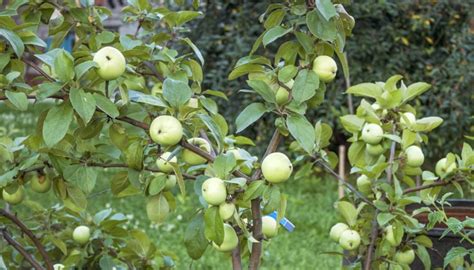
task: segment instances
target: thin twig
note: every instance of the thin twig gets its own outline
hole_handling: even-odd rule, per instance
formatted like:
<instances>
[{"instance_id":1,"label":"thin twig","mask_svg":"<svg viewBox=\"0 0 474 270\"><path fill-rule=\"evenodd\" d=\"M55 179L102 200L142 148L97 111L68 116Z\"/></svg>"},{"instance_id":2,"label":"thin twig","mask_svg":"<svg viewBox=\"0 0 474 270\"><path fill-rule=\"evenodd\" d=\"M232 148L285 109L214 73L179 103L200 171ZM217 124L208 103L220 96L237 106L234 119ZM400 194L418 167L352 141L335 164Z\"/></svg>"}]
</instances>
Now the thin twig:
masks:
<instances>
[{"instance_id":1,"label":"thin twig","mask_svg":"<svg viewBox=\"0 0 474 270\"><path fill-rule=\"evenodd\" d=\"M240 251L240 241L239 239L239 243L237 246L232 252L232 269L235 270L241 270L242 268L241 256Z\"/></svg>"},{"instance_id":2,"label":"thin twig","mask_svg":"<svg viewBox=\"0 0 474 270\"><path fill-rule=\"evenodd\" d=\"M39 270L43 270L44 268L28 253L22 245L13 239L11 235L7 232L6 228L2 228L1 231L4 239L14 248L31 264L33 268Z\"/></svg>"},{"instance_id":3,"label":"thin twig","mask_svg":"<svg viewBox=\"0 0 474 270\"><path fill-rule=\"evenodd\" d=\"M251 200L251 205L253 225L252 230L253 236L258 242L252 244L252 249L250 257L249 268L251 270L258 270L262 251L262 216L260 206L261 198L259 197ZM275 152L282 137L278 130L275 130L272 137L262 158L262 160L268 155L273 152ZM261 168L258 168L251 177L252 181L255 181L261 178L262 173Z\"/></svg>"},{"instance_id":4,"label":"thin twig","mask_svg":"<svg viewBox=\"0 0 474 270\"><path fill-rule=\"evenodd\" d=\"M0 209L0 215L4 216L5 217L11 221L25 234L29 237L36 247L39 252L42 256L45 262L47 270L48 269L53 269L53 266L50 258L43 245L33 233L32 231L28 229L24 223L14 215L7 211L3 209Z\"/></svg>"},{"instance_id":5,"label":"thin twig","mask_svg":"<svg viewBox=\"0 0 474 270\"><path fill-rule=\"evenodd\" d=\"M444 186L446 186L451 184L454 182L463 182L466 180L464 179L454 179L456 180L448 181L437 181L433 183L426 185L419 186L411 188L408 188L403 191L403 194L407 194L423 190L435 187Z\"/></svg>"}]
</instances>

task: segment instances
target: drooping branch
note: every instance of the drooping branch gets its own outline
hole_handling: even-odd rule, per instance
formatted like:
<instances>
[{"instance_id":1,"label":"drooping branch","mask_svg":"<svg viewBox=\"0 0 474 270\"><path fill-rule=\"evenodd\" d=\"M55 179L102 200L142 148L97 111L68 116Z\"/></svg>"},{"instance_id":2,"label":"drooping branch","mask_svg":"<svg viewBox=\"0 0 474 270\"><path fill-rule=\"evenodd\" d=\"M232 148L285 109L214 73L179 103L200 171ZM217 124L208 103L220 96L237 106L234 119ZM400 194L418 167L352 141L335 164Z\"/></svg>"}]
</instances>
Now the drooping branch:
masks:
<instances>
[{"instance_id":1,"label":"drooping branch","mask_svg":"<svg viewBox=\"0 0 474 270\"><path fill-rule=\"evenodd\" d=\"M34 269L39 270L43 270L44 268L28 253L22 245L15 240L13 238L8 232L5 228L0 229L0 230L6 242L19 252L31 265Z\"/></svg>"},{"instance_id":2,"label":"drooping branch","mask_svg":"<svg viewBox=\"0 0 474 270\"><path fill-rule=\"evenodd\" d=\"M464 179L454 179L450 181L437 181L433 183L425 185L405 189L403 192L404 195L407 194L423 190L435 187L446 186L454 183L455 182L463 182L466 180Z\"/></svg>"},{"instance_id":3,"label":"drooping branch","mask_svg":"<svg viewBox=\"0 0 474 270\"><path fill-rule=\"evenodd\" d=\"M1 215L5 217L11 221L25 234L29 237L43 258L46 266L46 269L53 269L53 266L51 260L44 247L37 237L34 235L32 231L28 229L26 225L14 215L4 209L0 209L0 215Z\"/></svg>"},{"instance_id":4,"label":"drooping branch","mask_svg":"<svg viewBox=\"0 0 474 270\"><path fill-rule=\"evenodd\" d=\"M249 265L249 270L258 270L262 251L262 216L260 206L261 198L259 197L252 200L251 203L252 218L253 222L252 233L253 236L258 242L252 244L252 248ZM279 131L275 130L272 137L262 158L262 160L268 155L273 152L275 152L280 142L282 137ZM251 180L255 181L261 178L262 171L260 167L253 173Z\"/></svg>"}]
</instances>

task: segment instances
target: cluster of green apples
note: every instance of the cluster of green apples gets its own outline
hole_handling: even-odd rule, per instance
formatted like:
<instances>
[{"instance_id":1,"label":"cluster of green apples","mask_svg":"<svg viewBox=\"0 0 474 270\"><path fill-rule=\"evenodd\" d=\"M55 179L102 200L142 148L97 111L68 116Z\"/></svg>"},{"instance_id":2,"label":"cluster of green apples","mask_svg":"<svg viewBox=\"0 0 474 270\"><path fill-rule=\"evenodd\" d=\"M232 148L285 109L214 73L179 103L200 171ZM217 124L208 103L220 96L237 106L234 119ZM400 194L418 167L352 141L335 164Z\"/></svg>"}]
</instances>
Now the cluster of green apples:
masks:
<instances>
[{"instance_id":1,"label":"cluster of green apples","mask_svg":"<svg viewBox=\"0 0 474 270\"><path fill-rule=\"evenodd\" d=\"M397 231L399 235L396 235L396 225L388 225L384 231L384 238L389 244L389 245L398 249L394 255L393 258L394 261L401 265L408 266L414 262L415 258L415 251L409 246L404 246L400 248L399 247L402 241L403 235L404 234L403 229Z\"/></svg>"},{"instance_id":2,"label":"cluster of green apples","mask_svg":"<svg viewBox=\"0 0 474 270\"><path fill-rule=\"evenodd\" d=\"M330 234L330 238L334 241L338 242L341 247L346 250L352 251L358 248L361 242L360 234L356 231L351 229L350 228L347 224L343 223L338 223L333 226L332 227L329 234Z\"/></svg>"},{"instance_id":3,"label":"cluster of green apples","mask_svg":"<svg viewBox=\"0 0 474 270\"><path fill-rule=\"evenodd\" d=\"M52 184L50 177L46 174L40 174L36 172L31 172L27 174L22 178L26 180L25 182L30 184L30 188L35 192L40 193L44 193L48 192L51 188ZM12 205L16 205L21 203L25 198L26 194L25 193L25 189L24 185L19 185L17 189L13 192L10 192L3 188L2 194L3 200L8 203ZM23 183L23 180L18 182Z\"/></svg>"}]
</instances>

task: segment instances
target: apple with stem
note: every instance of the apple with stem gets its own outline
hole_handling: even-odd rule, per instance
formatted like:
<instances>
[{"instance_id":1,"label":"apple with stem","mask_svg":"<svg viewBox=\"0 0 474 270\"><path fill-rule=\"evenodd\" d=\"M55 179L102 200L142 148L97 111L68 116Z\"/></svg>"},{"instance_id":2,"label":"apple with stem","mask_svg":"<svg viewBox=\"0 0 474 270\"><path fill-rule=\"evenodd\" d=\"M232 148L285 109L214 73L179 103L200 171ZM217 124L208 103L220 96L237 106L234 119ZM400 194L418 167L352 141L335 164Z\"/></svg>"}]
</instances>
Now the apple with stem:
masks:
<instances>
[{"instance_id":1,"label":"apple with stem","mask_svg":"<svg viewBox=\"0 0 474 270\"><path fill-rule=\"evenodd\" d=\"M157 143L164 146L171 146L177 144L181 139L183 135L183 129L181 123L175 117L166 115L162 115L155 118L152 122L150 126L149 132L152 140Z\"/></svg>"},{"instance_id":2,"label":"apple with stem","mask_svg":"<svg viewBox=\"0 0 474 270\"><path fill-rule=\"evenodd\" d=\"M8 203L14 205L16 205L22 202L25 196L24 186L19 186L15 192L13 193L8 193L6 189L3 189L2 194L4 200Z\"/></svg>"},{"instance_id":3,"label":"apple with stem","mask_svg":"<svg viewBox=\"0 0 474 270\"><path fill-rule=\"evenodd\" d=\"M29 181L30 181L30 185L33 191L40 193L45 193L49 191L50 189L52 184L50 178L46 175L39 175L39 176L36 174L32 175Z\"/></svg>"},{"instance_id":4,"label":"apple with stem","mask_svg":"<svg viewBox=\"0 0 474 270\"><path fill-rule=\"evenodd\" d=\"M164 189L165 190L171 190L176 185L177 181L176 175L170 174L172 175L168 175Z\"/></svg>"},{"instance_id":5,"label":"apple with stem","mask_svg":"<svg viewBox=\"0 0 474 270\"><path fill-rule=\"evenodd\" d=\"M330 238L335 241L338 242L339 242L341 236L344 231L349 230L349 226L344 223L338 223L334 225L333 225L330 230Z\"/></svg>"},{"instance_id":6,"label":"apple with stem","mask_svg":"<svg viewBox=\"0 0 474 270\"><path fill-rule=\"evenodd\" d=\"M113 47L108 46L101 49L94 55L93 60L98 66L97 72L100 77L105 80L108 81L116 79L122 75L125 72L126 62L125 58L121 52L117 49Z\"/></svg>"},{"instance_id":7,"label":"apple with stem","mask_svg":"<svg viewBox=\"0 0 474 270\"><path fill-rule=\"evenodd\" d=\"M173 172L173 164L177 164L177 160L176 156L174 156L171 158L170 158L172 153L170 152L165 152L156 160L156 164L157 166L160 170L161 171L165 173L169 173Z\"/></svg>"},{"instance_id":8,"label":"apple with stem","mask_svg":"<svg viewBox=\"0 0 474 270\"><path fill-rule=\"evenodd\" d=\"M335 77L337 72L337 65L333 58L330 57L325 55L324 55L314 58L312 70L318 75L320 80L327 83L327 82L331 82Z\"/></svg>"},{"instance_id":9,"label":"apple with stem","mask_svg":"<svg viewBox=\"0 0 474 270\"><path fill-rule=\"evenodd\" d=\"M356 183L358 190L364 194L368 194L371 193L372 189L372 184L369 178L365 175L362 175L357 178Z\"/></svg>"},{"instance_id":10,"label":"apple with stem","mask_svg":"<svg viewBox=\"0 0 474 270\"><path fill-rule=\"evenodd\" d=\"M234 214L236 210L235 204L231 203L227 203L225 202L219 205L219 214L223 220L229 220Z\"/></svg>"},{"instance_id":11,"label":"apple with stem","mask_svg":"<svg viewBox=\"0 0 474 270\"><path fill-rule=\"evenodd\" d=\"M395 227L392 225L390 225L386 227L385 232L385 238L388 242L390 245L395 247L399 245L400 245L403 235L402 236L397 238L394 231Z\"/></svg>"},{"instance_id":12,"label":"apple with stem","mask_svg":"<svg viewBox=\"0 0 474 270\"><path fill-rule=\"evenodd\" d=\"M405 265L409 265L414 262L415 257L415 253L413 249L407 249L405 250L396 252L395 257L394 255L394 260L399 263Z\"/></svg>"},{"instance_id":13,"label":"apple with stem","mask_svg":"<svg viewBox=\"0 0 474 270\"><path fill-rule=\"evenodd\" d=\"M211 205L219 205L225 202L227 196L227 192L226 187L224 181L218 178L214 177L215 178L210 178L205 181L202 185L202 189L201 187L203 197L206 202Z\"/></svg>"},{"instance_id":14,"label":"apple with stem","mask_svg":"<svg viewBox=\"0 0 474 270\"><path fill-rule=\"evenodd\" d=\"M435 167L435 171L438 176L443 177L448 174L452 173L457 167L457 166L456 162L451 163L448 168L448 163L447 158L442 158L436 163Z\"/></svg>"},{"instance_id":15,"label":"apple with stem","mask_svg":"<svg viewBox=\"0 0 474 270\"><path fill-rule=\"evenodd\" d=\"M237 235L235 231L231 225L225 223L224 226L224 235L223 242L219 245L213 242L213 246L219 251L223 252L227 252L231 251L237 247L239 241Z\"/></svg>"},{"instance_id":16,"label":"apple with stem","mask_svg":"<svg viewBox=\"0 0 474 270\"><path fill-rule=\"evenodd\" d=\"M82 225L77 227L76 227L73 232L73 240L80 244L85 244L89 241L91 233L90 232L90 228L86 226Z\"/></svg>"},{"instance_id":17,"label":"apple with stem","mask_svg":"<svg viewBox=\"0 0 474 270\"><path fill-rule=\"evenodd\" d=\"M263 235L267 238L271 238L277 235L278 233L278 224L276 220L273 217L269 216L263 216L262 219L262 231Z\"/></svg>"},{"instance_id":18,"label":"apple with stem","mask_svg":"<svg viewBox=\"0 0 474 270\"><path fill-rule=\"evenodd\" d=\"M424 160L424 156L423 152L420 147L413 145L411 146L410 146L405 150L406 160L406 164L411 167L419 167L423 164Z\"/></svg>"},{"instance_id":19,"label":"apple with stem","mask_svg":"<svg viewBox=\"0 0 474 270\"><path fill-rule=\"evenodd\" d=\"M289 92L285 87L281 86L277 89L275 96L277 104L281 106L289 101ZM285 85L288 89L292 89L294 84L294 80L292 79L289 80L289 81L285 83Z\"/></svg>"},{"instance_id":20,"label":"apple with stem","mask_svg":"<svg viewBox=\"0 0 474 270\"><path fill-rule=\"evenodd\" d=\"M184 149L182 153L182 157L185 162L190 165L198 165L206 163L207 161L206 159L188 149ZM211 146L208 141L202 138L192 138L188 140L188 144L189 143L195 146L208 153L212 152L211 151Z\"/></svg>"},{"instance_id":21,"label":"apple with stem","mask_svg":"<svg viewBox=\"0 0 474 270\"><path fill-rule=\"evenodd\" d=\"M293 170L292 164L288 157L284 154L280 152L274 152L265 157L262 163L261 167L263 175L266 180L271 183L280 183L286 181L290 177Z\"/></svg>"},{"instance_id":22,"label":"apple with stem","mask_svg":"<svg viewBox=\"0 0 474 270\"><path fill-rule=\"evenodd\" d=\"M382 141L383 137L383 129L378 125L373 123L369 123L364 126L362 133L361 138L365 143L370 144L374 144L372 145L378 144Z\"/></svg>"},{"instance_id":23,"label":"apple with stem","mask_svg":"<svg viewBox=\"0 0 474 270\"><path fill-rule=\"evenodd\" d=\"M350 230L345 230L341 235L339 241L340 246L344 249L347 250L353 250L359 247L361 240L359 233L356 231L352 230L348 229Z\"/></svg>"}]
</instances>

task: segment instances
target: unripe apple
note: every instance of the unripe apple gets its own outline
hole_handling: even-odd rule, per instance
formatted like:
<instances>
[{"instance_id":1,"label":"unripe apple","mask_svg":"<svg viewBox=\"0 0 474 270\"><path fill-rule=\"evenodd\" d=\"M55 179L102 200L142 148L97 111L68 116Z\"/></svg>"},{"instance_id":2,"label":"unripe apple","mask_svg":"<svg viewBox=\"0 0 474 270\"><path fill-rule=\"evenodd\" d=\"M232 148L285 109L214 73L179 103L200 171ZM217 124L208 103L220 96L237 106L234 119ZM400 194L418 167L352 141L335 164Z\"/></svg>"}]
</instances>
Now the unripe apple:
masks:
<instances>
[{"instance_id":1,"label":"unripe apple","mask_svg":"<svg viewBox=\"0 0 474 270\"><path fill-rule=\"evenodd\" d=\"M369 155L373 156L377 156L381 155L384 151L384 149L382 145L380 144L366 144L366 150Z\"/></svg>"},{"instance_id":2,"label":"unripe apple","mask_svg":"<svg viewBox=\"0 0 474 270\"><path fill-rule=\"evenodd\" d=\"M341 235L344 231L349 230L349 226L344 223L338 223L334 225L333 225L330 230L330 238L335 241L338 242L339 242Z\"/></svg>"},{"instance_id":3,"label":"unripe apple","mask_svg":"<svg viewBox=\"0 0 474 270\"><path fill-rule=\"evenodd\" d=\"M262 163L261 167L263 175L268 182L275 183L280 183L286 181L290 176L292 172L293 168L291 162L285 154L278 152L274 152L265 157Z\"/></svg>"},{"instance_id":4,"label":"unripe apple","mask_svg":"<svg viewBox=\"0 0 474 270\"><path fill-rule=\"evenodd\" d=\"M174 156L170 159L169 159L172 153L170 152L165 152L156 160L156 164L160 171L167 173L173 172L173 165L171 164L175 164L177 163L177 159L176 156Z\"/></svg>"},{"instance_id":5,"label":"unripe apple","mask_svg":"<svg viewBox=\"0 0 474 270\"><path fill-rule=\"evenodd\" d=\"M80 244L84 244L88 242L90 238L90 231L89 227L82 225L77 227L76 227L73 232L73 240Z\"/></svg>"},{"instance_id":6,"label":"unripe apple","mask_svg":"<svg viewBox=\"0 0 474 270\"><path fill-rule=\"evenodd\" d=\"M313 61L313 66L312 68L314 72L318 75L320 80L324 82L330 82L335 78L337 71L337 65L333 58L323 55L322 56L315 57L317 58Z\"/></svg>"},{"instance_id":7,"label":"unripe apple","mask_svg":"<svg viewBox=\"0 0 474 270\"><path fill-rule=\"evenodd\" d=\"M369 178L365 175L362 175L357 178L356 182L358 190L364 194L368 194L372 191L371 186L372 184Z\"/></svg>"},{"instance_id":8,"label":"unripe apple","mask_svg":"<svg viewBox=\"0 0 474 270\"><path fill-rule=\"evenodd\" d=\"M224 224L224 237L223 241L220 246L213 242L213 247L222 252L227 252L231 251L237 247L238 243L238 238L236 233L232 226L228 224Z\"/></svg>"},{"instance_id":9,"label":"unripe apple","mask_svg":"<svg viewBox=\"0 0 474 270\"><path fill-rule=\"evenodd\" d=\"M416 117L413 113L409 112L405 112L401 117L400 115L400 124L403 126L408 126L414 124L416 121ZM406 119L408 120L405 120Z\"/></svg>"},{"instance_id":10,"label":"unripe apple","mask_svg":"<svg viewBox=\"0 0 474 270\"><path fill-rule=\"evenodd\" d=\"M411 167L419 167L423 164L424 160L424 155L420 147L413 145L412 145L405 150L406 158L406 164Z\"/></svg>"},{"instance_id":11,"label":"unripe apple","mask_svg":"<svg viewBox=\"0 0 474 270\"><path fill-rule=\"evenodd\" d=\"M402 251L398 251L395 255L394 260L399 263L405 265L409 265L414 262L415 257L415 253L413 249L407 249L409 250Z\"/></svg>"},{"instance_id":12,"label":"unripe apple","mask_svg":"<svg viewBox=\"0 0 474 270\"><path fill-rule=\"evenodd\" d=\"M204 158L188 149L184 149L183 154L182 152L182 157L185 162L190 165L197 165L206 163L207 160ZM198 147L202 150L208 153L212 152L211 151L211 146L208 141L202 138L192 138L188 140L189 143L194 145Z\"/></svg>"},{"instance_id":13,"label":"unripe apple","mask_svg":"<svg viewBox=\"0 0 474 270\"><path fill-rule=\"evenodd\" d=\"M400 245L401 241L401 236L398 240L395 238L394 229L393 225L390 225L386 227L385 232L385 238L389 243L390 245L395 247L399 245Z\"/></svg>"},{"instance_id":14,"label":"unripe apple","mask_svg":"<svg viewBox=\"0 0 474 270\"><path fill-rule=\"evenodd\" d=\"M121 76L125 71L126 61L123 55L120 51L113 47L108 46L99 50L93 57L93 61L97 63L98 67L97 72L99 76L103 79L108 81L113 80Z\"/></svg>"},{"instance_id":15,"label":"unripe apple","mask_svg":"<svg viewBox=\"0 0 474 270\"><path fill-rule=\"evenodd\" d=\"M166 219L170 212L170 209L169 204L165 197L161 195L154 195L156 196L151 196L148 200L146 206L146 210L147 216L151 221L156 222L161 222Z\"/></svg>"},{"instance_id":16,"label":"unripe apple","mask_svg":"<svg viewBox=\"0 0 474 270\"><path fill-rule=\"evenodd\" d=\"M166 115L162 115L157 117L152 121L149 132L151 137L153 141L161 145L168 146L177 144L181 139L183 135L183 129L181 123L175 117Z\"/></svg>"},{"instance_id":17,"label":"unripe apple","mask_svg":"<svg viewBox=\"0 0 474 270\"><path fill-rule=\"evenodd\" d=\"M456 162L453 162L447 169L447 158L442 158L436 163L435 170L436 174L441 177L442 176L452 173L457 167L457 166Z\"/></svg>"},{"instance_id":18,"label":"unripe apple","mask_svg":"<svg viewBox=\"0 0 474 270\"><path fill-rule=\"evenodd\" d=\"M235 205L232 203L225 203L225 202L219 205L219 213L222 219L225 220L229 220L233 216L236 209Z\"/></svg>"},{"instance_id":19,"label":"unripe apple","mask_svg":"<svg viewBox=\"0 0 474 270\"><path fill-rule=\"evenodd\" d=\"M340 246L344 249L347 250L353 250L359 247L361 240L359 233L353 230L345 230L341 235L339 241Z\"/></svg>"},{"instance_id":20,"label":"unripe apple","mask_svg":"<svg viewBox=\"0 0 474 270\"><path fill-rule=\"evenodd\" d=\"M275 99L276 97L276 102L278 105L282 105L288 102L289 98L289 91L283 87L281 86L280 86L277 91L276 94ZM284 85L286 86L290 89L292 89L294 84L294 80L292 79L291 79Z\"/></svg>"},{"instance_id":21,"label":"unripe apple","mask_svg":"<svg viewBox=\"0 0 474 270\"><path fill-rule=\"evenodd\" d=\"M18 204L22 202L25 196L25 194L23 186L19 186L17 190L13 193L11 194L6 191L6 189L3 189L2 196L3 194L3 199L8 203L14 205Z\"/></svg>"},{"instance_id":22,"label":"unripe apple","mask_svg":"<svg viewBox=\"0 0 474 270\"><path fill-rule=\"evenodd\" d=\"M262 219L262 231L263 235L267 238L271 238L277 235L278 231L278 224L276 220L272 217L268 216L263 216Z\"/></svg>"},{"instance_id":23,"label":"unripe apple","mask_svg":"<svg viewBox=\"0 0 474 270\"><path fill-rule=\"evenodd\" d=\"M226 151L227 153L231 153L237 161L240 161L245 160L240 153L239 149L237 148L231 148ZM247 175L249 175L250 174L252 170L252 166L246 163L240 165L239 170L243 173Z\"/></svg>"},{"instance_id":24,"label":"unripe apple","mask_svg":"<svg viewBox=\"0 0 474 270\"><path fill-rule=\"evenodd\" d=\"M164 189L167 190L171 190L176 184L177 183L177 179L175 175L168 175Z\"/></svg>"},{"instance_id":25,"label":"unripe apple","mask_svg":"<svg viewBox=\"0 0 474 270\"><path fill-rule=\"evenodd\" d=\"M51 186L51 182L50 178L46 175L42 175L38 176L39 175L35 174L30 178L30 185L33 191L40 193L44 193L50 190Z\"/></svg>"},{"instance_id":26,"label":"unripe apple","mask_svg":"<svg viewBox=\"0 0 474 270\"><path fill-rule=\"evenodd\" d=\"M202 185L202 193L203 197L208 204L213 205L219 205L225 202L227 195L226 187L224 181L218 178L208 178Z\"/></svg>"},{"instance_id":27,"label":"unripe apple","mask_svg":"<svg viewBox=\"0 0 474 270\"><path fill-rule=\"evenodd\" d=\"M381 142L383 134L383 130L379 125L371 123L365 125L362 131L361 139L368 144L377 144Z\"/></svg>"}]
</instances>

